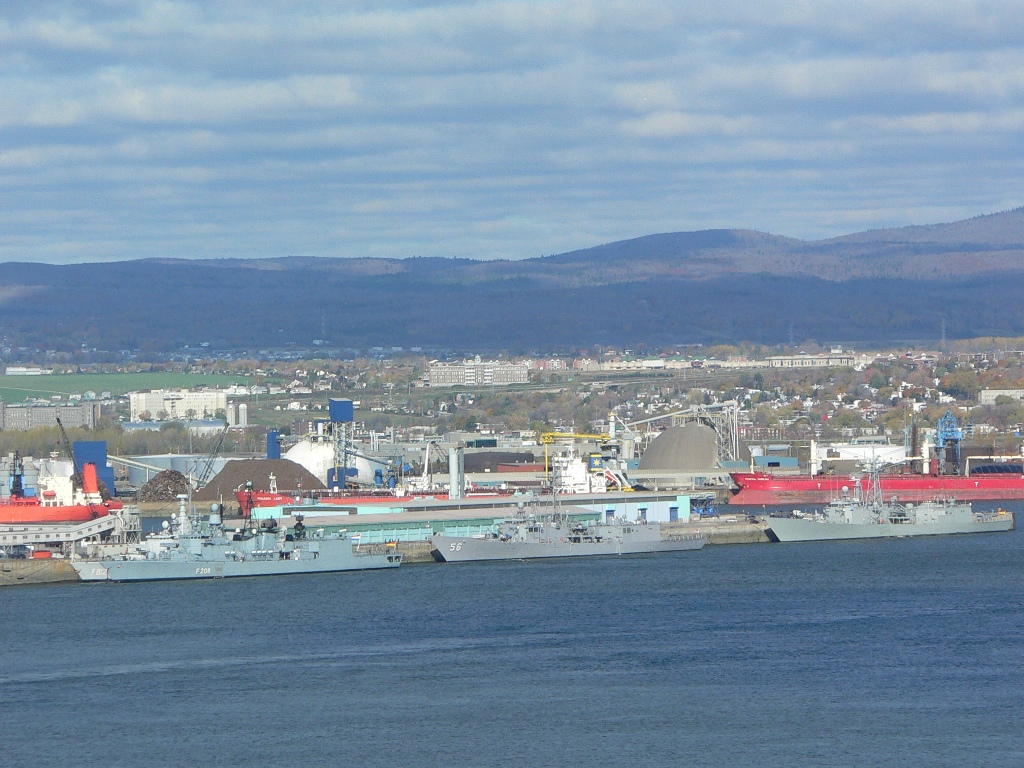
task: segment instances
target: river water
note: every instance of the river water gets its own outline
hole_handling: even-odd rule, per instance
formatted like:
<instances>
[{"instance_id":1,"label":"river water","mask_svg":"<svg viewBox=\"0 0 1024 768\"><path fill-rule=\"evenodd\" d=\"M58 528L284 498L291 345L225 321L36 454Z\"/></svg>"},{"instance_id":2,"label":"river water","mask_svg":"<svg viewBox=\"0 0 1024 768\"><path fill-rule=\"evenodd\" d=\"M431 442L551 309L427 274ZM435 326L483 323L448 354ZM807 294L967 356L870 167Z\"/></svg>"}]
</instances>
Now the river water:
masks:
<instances>
[{"instance_id":1,"label":"river water","mask_svg":"<svg viewBox=\"0 0 1024 768\"><path fill-rule=\"evenodd\" d=\"M216 581L38 586L0 590L0 766L758 766L1024 766L1024 530L1010 533L877 541L708 547L700 552L562 561L408 566L390 571Z\"/></svg>"}]
</instances>

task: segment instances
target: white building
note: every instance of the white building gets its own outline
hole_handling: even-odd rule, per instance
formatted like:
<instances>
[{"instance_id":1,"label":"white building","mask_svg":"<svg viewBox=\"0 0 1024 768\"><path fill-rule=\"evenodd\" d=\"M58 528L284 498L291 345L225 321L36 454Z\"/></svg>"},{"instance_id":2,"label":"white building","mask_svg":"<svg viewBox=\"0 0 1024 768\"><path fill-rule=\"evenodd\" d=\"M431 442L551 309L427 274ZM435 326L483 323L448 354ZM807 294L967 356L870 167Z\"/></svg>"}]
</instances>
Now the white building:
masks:
<instances>
[{"instance_id":1,"label":"white building","mask_svg":"<svg viewBox=\"0 0 1024 768\"><path fill-rule=\"evenodd\" d=\"M855 362L853 355L841 353L839 354L823 354L817 355L803 354L767 357L768 367L779 368L835 367L842 367L853 366Z\"/></svg>"},{"instance_id":2,"label":"white building","mask_svg":"<svg viewBox=\"0 0 1024 768\"><path fill-rule=\"evenodd\" d=\"M1024 390L1020 389L988 389L979 392L979 405L988 406L995 405L997 398L1001 396L1008 397L1017 401L1024 401Z\"/></svg>"},{"instance_id":3,"label":"white building","mask_svg":"<svg viewBox=\"0 0 1024 768\"><path fill-rule=\"evenodd\" d=\"M432 361L429 366L428 379L428 386L498 386L529 382L529 365L525 363L510 363L498 361L482 361L478 355L474 360L449 364Z\"/></svg>"},{"instance_id":4,"label":"white building","mask_svg":"<svg viewBox=\"0 0 1024 768\"><path fill-rule=\"evenodd\" d=\"M95 428L101 412L100 403L96 402L46 405L26 404L7 405L0 401L0 429L11 431L24 431L42 427L56 426L58 418L64 426Z\"/></svg>"},{"instance_id":5,"label":"white building","mask_svg":"<svg viewBox=\"0 0 1024 768\"><path fill-rule=\"evenodd\" d=\"M225 392L209 391L194 391L180 390L157 390L129 394L131 421L156 420L208 419L216 416L218 411L227 411L227 396Z\"/></svg>"}]
</instances>

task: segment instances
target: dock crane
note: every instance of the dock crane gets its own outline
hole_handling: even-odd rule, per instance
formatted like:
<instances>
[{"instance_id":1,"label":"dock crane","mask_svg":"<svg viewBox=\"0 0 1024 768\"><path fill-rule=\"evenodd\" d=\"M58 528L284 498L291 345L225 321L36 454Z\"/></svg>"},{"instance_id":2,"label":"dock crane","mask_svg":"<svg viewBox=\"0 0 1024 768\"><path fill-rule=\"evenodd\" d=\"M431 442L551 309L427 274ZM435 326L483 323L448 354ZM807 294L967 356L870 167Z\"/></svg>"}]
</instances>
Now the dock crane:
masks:
<instances>
[{"instance_id":1,"label":"dock crane","mask_svg":"<svg viewBox=\"0 0 1024 768\"><path fill-rule=\"evenodd\" d=\"M539 440L545 449L545 481L550 484L551 463L549 453L549 447L556 442L582 440L597 440L602 448L614 447L616 455L620 455L621 447L616 441L613 435L605 434L550 431L541 434ZM599 454L593 454L588 462L590 472L601 474L610 485L614 485L619 491L630 491L635 490L626 476L617 459L608 465ZM598 463L594 464L595 457Z\"/></svg>"}]
</instances>

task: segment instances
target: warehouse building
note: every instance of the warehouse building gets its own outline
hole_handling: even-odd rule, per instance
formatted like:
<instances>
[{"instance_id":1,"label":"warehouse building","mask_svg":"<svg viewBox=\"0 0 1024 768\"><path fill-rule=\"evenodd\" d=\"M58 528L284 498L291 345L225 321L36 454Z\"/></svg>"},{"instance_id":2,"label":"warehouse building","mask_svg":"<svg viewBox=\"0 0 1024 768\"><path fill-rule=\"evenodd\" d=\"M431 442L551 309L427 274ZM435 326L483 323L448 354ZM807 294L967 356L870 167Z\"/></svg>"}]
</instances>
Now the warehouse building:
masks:
<instances>
[{"instance_id":1,"label":"warehouse building","mask_svg":"<svg viewBox=\"0 0 1024 768\"><path fill-rule=\"evenodd\" d=\"M525 383L529 382L529 365L525 363L511 363L499 361L482 361L478 355L474 360L448 364L432 361L429 367L427 384L432 387L461 386L498 386Z\"/></svg>"},{"instance_id":2,"label":"warehouse building","mask_svg":"<svg viewBox=\"0 0 1024 768\"><path fill-rule=\"evenodd\" d=\"M218 411L227 413L227 394L222 391L192 391L180 390L155 390L129 394L131 421L209 419L218 415Z\"/></svg>"},{"instance_id":3,"label":"warehouse building","mask_svg":"<svg viewBox=\"0 0 1024 768\"><path fill-rule=\"evenodd\" d=\"M94 428L100 415L100 402L84 402L77 404L24 404L8 405L0 402L0 429L12 431L24 431L42 427L56 427L58 418L65 427L81 427Z\"/></svg>"}]
</instances>

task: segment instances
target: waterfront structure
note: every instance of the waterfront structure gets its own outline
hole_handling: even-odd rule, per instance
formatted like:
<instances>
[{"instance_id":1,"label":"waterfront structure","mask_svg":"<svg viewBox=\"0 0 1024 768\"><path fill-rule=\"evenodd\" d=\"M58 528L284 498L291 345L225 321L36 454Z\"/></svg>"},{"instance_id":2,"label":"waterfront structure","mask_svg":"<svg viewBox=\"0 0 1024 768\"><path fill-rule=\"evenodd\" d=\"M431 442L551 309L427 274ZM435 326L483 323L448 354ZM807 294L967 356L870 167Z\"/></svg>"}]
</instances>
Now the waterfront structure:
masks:
<instances>
[{"instance_id":1,"label":"waterfront structure","mask_svg":"<svg viewBox=\"0 0 1024 768\"><path fill-rule=\"evenodd\" d=\"M42 427L56 426L58 418L65 427L81 427L94 428L100 415L101 403L93 401L74 404L6 404L0 401L0 429L11 431L24 431Z\"/></svg>"},{"instance_id":2,"label":"waterfront structure","mask_svg":"<svg viewBox=\"0 0 1024 768\"><path fill-rule=\"evenodd\" d=\"M482 361L478 355L474 360L469 360L459 363L443 363L436 361L431 361L428 372L428 386L498 386L525 383L529 382L529 365L525 363L511 363L499 361Z\"/></svg>"},{"instance_id":3,"label":"waterfront structure","mask_svg":"<svg viewBox=\"0 0 1024 768\"><path fill-rule=\"evenodd\" d=\"M160 420L177 420L203 418L211 418L217 415L218 411L227 411L227 394L222 391L193 391L179 389L175 390L154 390L129 394L131 421Z\"/></svg>"},{"instance_id":4,"label":"waterfront structure","mask_svg":"<svg viewBox=\"0 0 1024 768\"><path fill-rule=\"evenodd\" d=\"M361 535L363 543L424 541L434 535L474 536L487 534L502 522L520 514L519 502L535 507L541 498L532 494L514 495L485 495L451 499L426 495L415 498L353 498L349 504L339 498L333 503L316 503L308 500L293 504L282 498L279 506L252 506L252 519L286 523L296 515L302 515L307 523L325 527L328 531L344 529ZM572 502L561 506L561 514L569 520L596 523L620 520L636 520L646 523L688 523L693 519L691 497L670 492L610 492L597 494L576 494L564 497Z\"/></svg>"}]
</instances>

